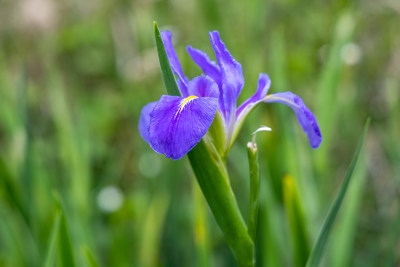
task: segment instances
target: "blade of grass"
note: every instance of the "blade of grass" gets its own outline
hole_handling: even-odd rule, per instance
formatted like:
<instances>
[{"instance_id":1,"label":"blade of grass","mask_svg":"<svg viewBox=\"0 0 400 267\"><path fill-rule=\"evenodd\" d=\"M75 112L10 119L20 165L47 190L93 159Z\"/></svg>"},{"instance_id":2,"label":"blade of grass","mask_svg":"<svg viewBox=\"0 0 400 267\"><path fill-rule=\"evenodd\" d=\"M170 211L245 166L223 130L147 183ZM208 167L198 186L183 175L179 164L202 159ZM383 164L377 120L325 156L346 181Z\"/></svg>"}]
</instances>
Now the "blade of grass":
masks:
<instances>
[{"instance_id":1,"label":"blade of grass","mask_svg":"<svg viewBox=\"0 0 400 267\"><path fill-rule=\"evenodd\" d=\"M211 266L210 253L210 247L208 235L207 215L206 210L204 206L205 202L200 188L198 184L194 182L192 187L193 203L195 215L194 220L194 238L196 249L196 258L197 264L196 266L200 267L204 267Z\"/></svg>"},{"instance_id":2,"label":"blade of grass","mask_svg":"<svg viewBox=\"0 0 400 267\"><path fill-rule=\"evenodd\" d=\"M257 244L257 251L262 251L262 253L257 253L257 262L258 266L268 267L273 266L288 266L288 263L286 263L283 254L287 254L287 238L281 233L284 233L280 205L274 197L272 193L271 184L266 181L260 184L260 206L259 223L263 226L259 228L259 238L260 240Z\"/></svg>"},{"instance_id":3,"label":"blade of grass","mask_svg":"<svg viewBox=\"0 0 400 267\"><path fill-rule=\"evenodd\" d=\"M329 49L327 60L325 65L322 71L318 85L317 97L316 114L318 121L324 140L320 148L316 151L315 156L316 164L319 172L323 173L329 163L330 151L328 144L332 144L331 141L336 128L336 119L341 106L341 104L338 98L338 91L344 65L341 56L342 47L352 39L355 27L355 19L351 11L346 10L338 16L335 28L335 34Z\"/></svg>"},{"instance_id":4,"label":"blade of grass","mask_svg":"<svg viewBox=\"0 0 400 267\"><path fill-rule=\"evenodd\" d=\"M323 224L322 229L312 250L306 266L309 267L319 266L320 261L322 258L328 238L343 200L348 188L353 175L354 170L358 160L362 146L364 142L370 121L369 117L365 124L364 130L353 159L351 163L337 195L333 203Z\"/></svg>"},{"instance_id":5,"label":"blade of grass","mask_svg":"<svg viewBox=\"0 0 400 267\"><path fill-rule=\"evenodd\" d=\"M332 243L333 254L331 261L333 267L352 266L351 262L354 249L354 245L361 211L360 208L362 204L364 190L366 182L366 173L368 168L367 153L361 153L358 165L355 170L353 176L353 181L349 187L347 196L346 196L340 221L335 229L335 238Z\"/></svg>"},{"instance_id":6,"label":"blade of grass","mask_svg":"<svg viewBox=\"0 0 400 267\"><path fill-rule=\"evenodd\" d=\"M82 248L85 255L88 263L90 267L98 267L99 265L96 260L94 256L90 250L87 246L85 246Z\"/></svg>"},{"instance_id":7,"label":"blade of grass","mask_svg":"<svg viewBox=\"0 0 400 267\"><path fill-rule=\"evenodd\" d=\"M72 243L70 237L68 228L68 224L65 215L65 210L62 202L58 193L54 191L54 197L56 201L56 205L61 212L60 218L60 222L58 234L58 254L59 262L60 266L69 267L75 267L74 253Z\"/></svg>"},{"instance_id":8,"label":"blade of grass","mask_svg":"<svg viewBox=\"0 0 400 267\"><path fill-rule=\"evenodd\" d=\"M17 187L15 180L8 169L8 167L5 162L3 158L3 157L0 156L0 182L2 182L2 184L1 188L3 188L4 195L8 204L16 207L19 211L23 217L26 222L28 221L28 216L25 207L22 202L21 195L20 190L19 192L19 187Z\"/></svg>"},{"instance_id":9,"label":"blade of grass","mask_svg":"<svg viewBox=\"0 0 400 267\"><path fill-rule=\"evenodd\" d=\"M150 204L142 228L142 234L143 232L141 243L140 261L140 265L145 267L148 266L157 266L157 260L159 257L159 252L160 244L162 233L162 228L165 220L165 216L168 209L170 200L168 195L165 192L161 191L155 195Z\"/></svg>"},{"instance_id":10,"label":"blade of grass","mask_svg":"<svg viewBox=\"0 0 400 267\"><path fill-rule=\"evenodd\" d=\"M46 259L45 259L43 267L52 267L56 265L57 242L57 239L59 231L61 218L61 212L57 214L53 224L49 240L49 244L46 255Z\"/></svg>"},{"instance_id":11,"label":"blade of grass","mask_svg":"<svg viewBox=\"0 0 400 267\"><path fill-rule=\"evenodd\" d=\"M286 175L283 180L283 193L285 209L289 222L291 232L291 236L293 240L294 260L295 266L304 266L307 261L310 251L310 247L306 229L303 210L298 193L298 190L295 182L292 176Z\"/></svg>"}]
</instances>

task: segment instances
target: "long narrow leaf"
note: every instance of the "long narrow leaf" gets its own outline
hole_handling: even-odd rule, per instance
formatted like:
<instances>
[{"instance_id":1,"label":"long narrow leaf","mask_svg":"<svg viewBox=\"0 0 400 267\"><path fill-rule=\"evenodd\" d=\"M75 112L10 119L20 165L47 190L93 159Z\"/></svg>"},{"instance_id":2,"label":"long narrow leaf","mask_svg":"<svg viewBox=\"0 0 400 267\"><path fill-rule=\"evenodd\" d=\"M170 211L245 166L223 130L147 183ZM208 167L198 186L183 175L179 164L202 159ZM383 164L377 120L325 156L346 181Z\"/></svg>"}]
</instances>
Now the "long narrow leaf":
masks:
<instances>
[{"instance_id":1,"label":"long narrow leaf","mask_svg":"<svg viewBox=\"0 0 400 267\"><path fill-rule=\"evenodd\" d=\"M350 182L352 178L353 172L357 163L360 153L366 134L369 125L370 119L367 119L364 129L363 134L358 145L355 155L350 165L343 182L339 190L339 192L334 201L323 224L322 229L312 250L306 266L311 267L318 266L322 258L325 247L334 222L347 190Z\"/></svg>"},{"instance_id":2,"label":"long narrow leaf","mask_svg":"<svg viewBox=\"0 0 400 267\"><path fill-rule=\"evenodd\" d=\"M54 221L51 232L49 240L49 244L46 255L46 258L44 262L44 267L51 267L56 265L57 242L57 238L59 230L61 218L61 213L58 213Z\"/></svg>"},{"instance_id":3,"label":"long narrow leaf","mask_svg":"<svg viewBox=\"0 0 400 267\"><path fill-rule=\"evenodd\" d=\"M252 241L247 232L247 228L242 217L234 195L229 184L229 180L220 164L212 156L204 142L200 141L188 154L191 165L198 182L218 224L223 232L228 243L234 252L239 266L252 266L254 254L254 246Z\"/></svg>"},{"instance_id":4,"label":"long narrow leaf","mask_svg":"<svg viewBox=\"0 0 400 267\"><path fill-rule=\"evenodd\" d=\"M60 266L67 267L74 267L75 265L74 255L72 243L70 237L68 228L68 224L65 215L65 210L62 202L58 193L54 192L54 196L56 203L57 207L61 212L59 229L58 234L58 254L59 262Z\"/></svg>"},{"instance_id":5,"label":"long narrow leaf","mask_svg":"<svg viewBox=\"0 0 400 267\"><path fill-rule=\"evenodd\" d=\"M167 91L169 95L173 95L180 96L180 92L176 82L175 77L171 69L170 65L161 37L160 32L159 30L156 22L154 22L154 28L155 38L157 49L160 64L162 75Z\"/></svg>"},{"instance_id":6,"label":"long narrow leaf","mask_svg":"<svg viewBox=\"0 0 400 267\"><path fill-rule=\"evenodd\" d=\"M294 256L294 266L303 266L307 261L310 251L310 247L306 229L305 225L306 225L303 212L302 203L299 196L297 186L292 176L288 175L283 178L283 193L285 209L288 218L289 224L290 229L293 242Z\"/></svg>"},{"instance_id":7,"label":"long narrow leaf","mask_svg":"<svg viewBox=\"0 0 400 267\"><path fill-rule=\"evenodd\" d=\"M94 256L90 250L87 246L84 246L83 249L85 255L88 263L90 267L98 267L99 265L96 260Z\"/></svg>"}]
</instances>

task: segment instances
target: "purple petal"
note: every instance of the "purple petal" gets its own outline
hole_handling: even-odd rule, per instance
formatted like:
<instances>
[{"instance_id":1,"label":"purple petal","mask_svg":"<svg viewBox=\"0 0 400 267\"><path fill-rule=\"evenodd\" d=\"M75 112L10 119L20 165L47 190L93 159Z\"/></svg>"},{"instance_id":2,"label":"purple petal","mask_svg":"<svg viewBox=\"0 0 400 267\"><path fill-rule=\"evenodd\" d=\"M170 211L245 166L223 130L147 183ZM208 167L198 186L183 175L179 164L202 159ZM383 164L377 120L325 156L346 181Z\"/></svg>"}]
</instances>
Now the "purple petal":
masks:
<instances>
[{"instance_id":1,"label":"purple petal","mask_svg":"<svg viewBox=\"0 0 400 267\"><path fill-rule=\"evenodd\" d=\"M208 55L204 52L200 50L190 47L192 46L187 46L187 51L192 58L195 63L201 68L206 75L210 77L216 82L217 82L218 86L221 87L222 79L220 69L216 62L209 59Z\"/></svg>"},{"instance_id":2,"label":"purple petal","mask_svg":"<svg viewBox=\"0 0 400 267\"><path fill-rule=\"evenodd\" d=\"M139 126L139 132L142 138L148 143L149 143L149 130L150 118L150 114L153 110L156 105L157 102L151 102L143 107L141 111L138 128Z\"/></svg>"},{"instance_id":3,"label":"purple petal","mask_svg":"<svg viewBox=\"0 0 400 267\"><path fill-rule=\"evenodd\" d=\"M304 131L308 136L309 141L311 148L318 148L321 142L322 142L322 138L319 127L315 118L311 111L306 107L304 103L300 98L300 97L290 92L281 92L283 93L278 93L266 96L264 102L269 103L273 102L277 102L285 104L289 106L293 109L296 114L298 120Z\"/></svg>"},{"instance_id":4,"label":"purple petal","mask_svg":"<svg viewBox=\"0 0 400 267\"><path fill-rule=\"evenodd\" d=\"M239 95L242 89L244 84L244 80L241 65L235 60L227 49L225 45L221 40L218 31L214 31L210 33L210 40L216 56L219 65L221 70L222 82L222 90L223 108L226 122L231 121L235 118L236 110L236 102Z\"/></svg>"},{"instance_id":5,"label":"purple petal","mask_svg":"<svg viewBox=\"0 0 400 267\"><path fill-rule=\"evenodd\" d=\"M176 53L173 46L171 38L172 38L172 36L171 32L167 31L162 31L161 33L161 37L168 57L173 73L178 76L178 86L181 92L181 95L185 97L188 96L187 91L187 87L188 79L184 76L182 68Z\"/></svg>"},{"instance_id":6,"label":"purple petal","mask_svg":"<svg viewBox=\"0 0 400 267\"><path fill-rule=\"evenodd\" d=\"M205 135L213 120L217 109L217 98L209 97L202 97L190 96L186 98L174 96L162 96L151 113L150 116L149 135L150 145L155 151L175 160L181 158L193 148L201 139Z\"/></svg>"},{"instance_id":7,"label":"purple petal","mask_svg":"<svg viewBox=\"0 0 400 267\"><path fill-rule=\"evenodd\" d=\"M225 114L224 101L222 95L223 95L222 90L222 77L221 73L220 68L216 63L215 61L210 60L210 59L206 53L200 50L192 48L191 46L188 46L187 49L188 52L196 64L200 66L200 67L206 75L212 78L218 85L220 98L219 99L219 107L222 113Z\"/></svg>"},{"instance_id":8,"label":"purple petal","mask_svg":"<svg viewBox=\"0 0 400 267\"><path fill-rule=\"evenodd\" d=\"M261 73L259 74L258 87L256 93L245 101L240 106L237 110L236 115L237 118L241 117L243 113L244 113L252 106L258 101L264 98L267 94L270 87L271 83L269 76L266 74Z\"/></svg>"},{"instance_id":9,"label":"purple petal","mask_svg":"<svg viewBox=\"0 0 400 267\"><path fill-rule=\"evenodd\" d=\"M219 91L218 86L214 81L214 80L206 76L202 75L200 77L196 77L189 82L188 87L188 91L189 95L192 95L200 97L211 97L218 98L219 94Z\"/></svg>"}]
</instances>

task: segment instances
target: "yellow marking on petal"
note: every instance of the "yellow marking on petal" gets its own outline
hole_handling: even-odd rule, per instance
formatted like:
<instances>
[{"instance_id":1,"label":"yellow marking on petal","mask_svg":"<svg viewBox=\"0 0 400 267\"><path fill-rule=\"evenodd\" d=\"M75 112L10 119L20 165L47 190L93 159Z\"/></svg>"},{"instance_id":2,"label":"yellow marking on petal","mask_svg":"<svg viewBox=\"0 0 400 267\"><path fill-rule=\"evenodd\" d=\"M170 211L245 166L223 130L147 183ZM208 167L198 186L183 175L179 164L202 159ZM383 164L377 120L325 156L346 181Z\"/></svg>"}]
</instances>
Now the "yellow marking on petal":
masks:
<instances>
[{"instance_id":1,"label":"yellow marking on petal","mask_svg":"<svg viewBox=\"0 0 400 267\"><path fill-rule=\"evenodd\" d=\"M176 118L188 103L197 98L199 97L196 96L190 96L184 99L180 102L179 107L174 117L175 118Z\"/></svg>"},{"instance_id":2,"label":"yellow marking on petal","mask_svg":"<svg viewBox=\"0 0 400 267\"><path fill-rule=\"evenodd\" d=\"M178 109L183 109L186 104L192 100L199 97L195 96L190 96L186 98L180 103L180 108Z\"/></svg>"}]
</instances>

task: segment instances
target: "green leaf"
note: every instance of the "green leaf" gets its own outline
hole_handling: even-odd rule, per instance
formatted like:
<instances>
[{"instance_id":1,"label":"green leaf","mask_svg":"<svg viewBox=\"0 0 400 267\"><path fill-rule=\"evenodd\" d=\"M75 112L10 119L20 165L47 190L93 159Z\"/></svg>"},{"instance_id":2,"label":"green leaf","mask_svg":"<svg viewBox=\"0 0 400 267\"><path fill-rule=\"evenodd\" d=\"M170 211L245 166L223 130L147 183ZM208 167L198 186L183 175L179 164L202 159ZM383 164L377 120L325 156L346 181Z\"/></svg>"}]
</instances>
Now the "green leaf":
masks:
<instances>
[{"instance_id":1,"label":"green leaf","mask_svg":"<svg viewBox=\"0 0 400 267\"><path fill-rule=\"evenodd\" d=\"M322 258L325 247L334 222L335 222L336 217L352 178L354 170L358 160L362 146L364 142L367 131L369 125L370 119L368 118L365 125L364 129L363 134L359 143L355 154L340 188L337 196L333 203L323 224L322 229L312 250L306 266L309 267L319 266L320 261Z\"/></svg>"},{"instance_id":2,"label":"green leaf","mask_svg":"<svg viewBox=\"0 0 400 267\"><path fill-rule=\"evenodd\" d=\"M90 250L87 246L84 246L83 249L85 255L88 263L90 267L97 267L99 266L95 258Z\"/></svg>"},{"instance_id":3,"label":"green leaf","mask_svg":"<svg viewBox=\"0 0 400 267\"><path fill-rule=\"evenodd\" d=\"M345 10L340 14L339 14L336 22L333 39L329 45L327 60L322 69L318 84L318 88L316 96L316 103L315 114L318 120L320 129L323 134L324 141L319 149L315 153L315 159L318 171L321 173L327 168L329 162L330 152L330 144L332 144L333 137L336 131L338 114L341 108L340 98L338 98L340 81L341 82L344 65L341 55L343 46L352 40L356 23L355 17L350 10Z\"/></svg>"},{"instance_id":4,"label":"green leaf","mask_svg":"<svg viewBox=\"0 0 400 267\"><path fill-rule=\"evenodd\" d=\"M169 95L180 96L180 92L176 82L175 77L170 66L170 65L161 36L156 22L154 22L154 30L155 38L157 49L159 59L162 75L167 91Z\"/></svg>"},{"instance_id":5,"label":"green leaf","mask_svg":"<svg viewBox=\"0 0 400 267\"><path fill-rule=\"evenodd\" d=\"M224 234L226 240L231 247L236 257L239 266L254 266L254 245L250 237L247 232L247 228L242 217L234 195L230 186L228 176L221 160L213 158L204 142L200 141L188 154L191 165L201 189L219 226Z\"/></svg>"},{"instance_id":6,"label":"green leaf","mask_svg":"<svg viewBox=\"0 0 400 267\"><path fill-rule=\"evenodd\" d=\"M294 260L295 266L304 266L307 261L310 251L310 247L306 229L305 225L304 215L297 188L296 184L292 176L286 175L283 180L283 198L286 212L289 222L291 233L293 239L294 253Z\"/></svg>"},{"instance_id":7,"label":"green leaf","mask_svg":"<svg viewBox=\"0 0 400 267\"><path fill-rule=\"evenodd\" d=\"M59 230L61 219L61 212L57 214L53 224L50 236L48 249L47 250L47 255L43 266L46 267L52 267L56 265L57 242L57 238Z\"/></svg>"},{"instance_id":8,"label":"green leaf","mask_svg":"<svg viewBox=\"0 0 400 267\"><path fill-rule=\"evenodd\" d=\"M75 266L73 249L69 234L67 222L64 214L62 214L61 218L61 222L59 230L59 236L58 243L60 260L61 266L68 267L73 267Z\"/></svg>"},{"instance_id":9,"label":"green leaf","mask_svg":"<svg viewBox=\"0 0 400 267\"><path fill-rule=\"evenodd\" d=\"M205 200L200 189L199 185L194 182L192 188L193 203L194 217L194 223L193 227L194 233L194 240L196 252L196 266L201 267L207 267L211 265L211 251L209 239L208 218L208 212L205 206Z\"/></svg>"},{"instance_id":10,"label":"green leaf","mask_svg":"<svg viewBox=\"0 0 400 267\"><path fill-rule=\"evenodd\" d=\"M22 200L20 188L17 184L14 177L11 174L6 163L1 155L0 156L0 188L4 195L3 195L11 206L15 206L19 211L23 217L26 222L28 222L28 215L25 207Z\"/></svg>"},{"instance_id":11,"label":"green leaf","mask_svg":"<svg viewBox=\"0 0 400 267\"><path fill-rule=\"evenodd\" d=\"M156 261L159 257L159 251L162 234L162 231L166 215L170 202L169 197L166 193L162 191L158 191L153 198L147 210L143 224L141 228L142 235L140 247L140 266L157 266Z\"/></svg>"},{"instance_id":12,"label":"green leaf","mask_svg":"<svg viewBox=\"0 0 400 267\"><path fill-rule=\"evenodd\" d=\"M67 221L65 215L65 210L62 202L57 192L54 192L54 195L56 202L57 207L60 209L61 213L60 220L60 224L58 234L58 248L59 262L60 266L67 267L74 267L75 265L74 255L73 248L69 233Z\"/></svg>"},{"instance_id":13,"label":"green leaf","mask_svg":"<svg viewBox=\"0 0 400 267\"><path fill-rule=\"evenodd\" d=\"M353 259L354 252L356 241L357 243L356 237L359 228L360 220L362 216L361 212L364 198L363 198L367 181L366 177L368 168L368 151L360 154L357 166L354 171L351 185L349 186L347 195L344 200L345 202L342 209L340 221L339 220L335 228L335 237L332 241L332 255L334 255L330 261L333 267L351 266Z\"/></svg>"}]
</instances>

